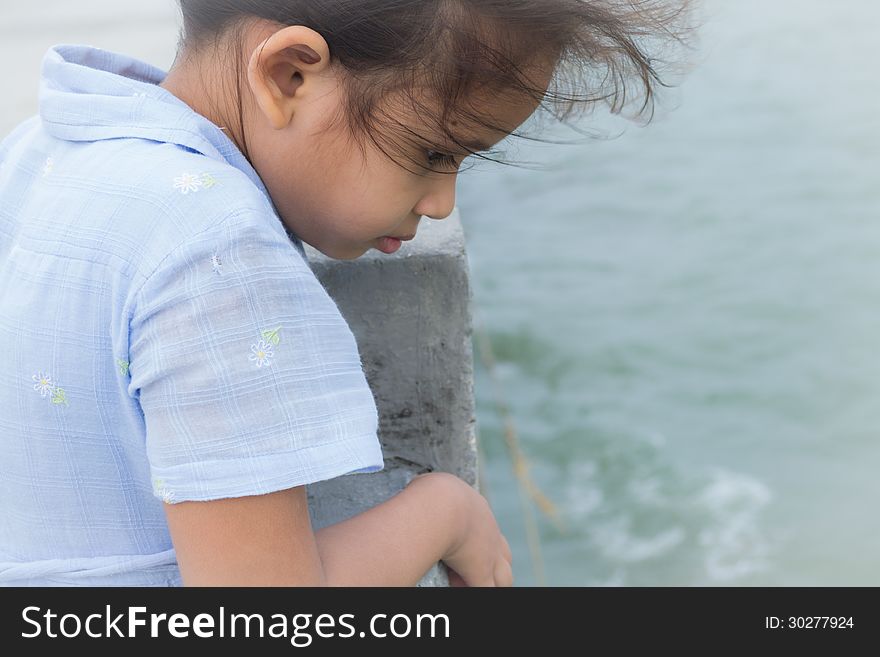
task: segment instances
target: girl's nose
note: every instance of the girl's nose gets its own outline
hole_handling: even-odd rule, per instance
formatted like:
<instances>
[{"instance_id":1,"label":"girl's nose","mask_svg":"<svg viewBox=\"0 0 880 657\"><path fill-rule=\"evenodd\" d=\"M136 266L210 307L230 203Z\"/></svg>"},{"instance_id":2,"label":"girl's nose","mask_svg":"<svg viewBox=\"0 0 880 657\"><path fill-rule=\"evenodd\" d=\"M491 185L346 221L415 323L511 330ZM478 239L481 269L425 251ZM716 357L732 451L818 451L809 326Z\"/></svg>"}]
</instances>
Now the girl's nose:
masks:
<instances>
[{"instance_id":1,"label":"girl's nose","mask_svg":"<svg viewBox=\"0 0 880 657\"><path fill-rule=\"evenodd\" d=\"M457 174L444 175L440 181L425 195L414 209L415 213L434 219L444 219L451 215L455 207L456 195L456 184Z\"/></svg>"}]
</instances>

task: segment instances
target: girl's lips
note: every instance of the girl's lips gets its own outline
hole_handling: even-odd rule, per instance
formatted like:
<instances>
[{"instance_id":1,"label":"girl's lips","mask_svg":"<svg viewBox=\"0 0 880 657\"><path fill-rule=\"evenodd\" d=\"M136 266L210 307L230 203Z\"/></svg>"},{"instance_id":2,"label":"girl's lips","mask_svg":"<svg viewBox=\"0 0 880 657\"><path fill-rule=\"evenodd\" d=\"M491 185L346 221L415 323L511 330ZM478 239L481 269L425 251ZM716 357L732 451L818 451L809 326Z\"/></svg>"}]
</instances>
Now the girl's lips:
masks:
<instances>
[{"instance_id":1,"label":"girl's lips","mask_svg":"<svg viewBox=\"0 0 880 657\"><path fill-rule=\"evenodd\" d=\"M402 242L400 239L385 236L378 239L378 249L382 252L388 254L393 254L401 248Z\"/></svg>"}]
</instances>

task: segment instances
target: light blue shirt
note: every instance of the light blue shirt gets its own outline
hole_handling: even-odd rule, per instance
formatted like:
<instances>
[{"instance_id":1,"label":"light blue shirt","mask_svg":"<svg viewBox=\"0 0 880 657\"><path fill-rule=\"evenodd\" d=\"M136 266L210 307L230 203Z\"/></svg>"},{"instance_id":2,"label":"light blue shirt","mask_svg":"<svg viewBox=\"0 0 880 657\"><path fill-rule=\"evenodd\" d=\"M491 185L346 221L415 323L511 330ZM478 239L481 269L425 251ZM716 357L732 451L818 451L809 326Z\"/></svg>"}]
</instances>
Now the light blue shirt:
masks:
<instances>
[{"instance_id":1,"label":"light blue shirt","mask_svg":"<svg viewBox=\"0 0 880 657\"><path fill-rule=\"evenodd\" d=\"M375 472L383 468L376 407L350 327L310 268L301 242L286 230L259 176L222 129L159 86L167 73L134 58L83 45L55 45L44 55L37 114L21 124L0 143L0 585L178 586L182 584L162 504L262 494L349 474Z\"/></svg>"}]
</instances>

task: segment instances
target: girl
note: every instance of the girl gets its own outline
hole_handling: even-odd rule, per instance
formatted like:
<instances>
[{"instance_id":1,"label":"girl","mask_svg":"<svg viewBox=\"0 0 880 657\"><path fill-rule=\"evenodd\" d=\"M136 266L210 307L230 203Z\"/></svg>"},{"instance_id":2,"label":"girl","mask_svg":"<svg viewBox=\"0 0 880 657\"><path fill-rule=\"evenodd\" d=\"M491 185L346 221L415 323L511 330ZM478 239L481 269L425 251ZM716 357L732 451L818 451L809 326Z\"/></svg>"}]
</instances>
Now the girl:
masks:
<instances>
[{"instance_id":1,"label":"girl","mask_svg":"<svg viewBox=\"0 0 880 657\"><path fill-rule=\"evenodd\" d=\"M169 73L127 56L81 45L54 45L43 58L38 114L20 125L0 144L0 583L7 585L414 585L438 559L450 567L454 585L511 586L511 552L483 496L447 472L421 475L387 502L344 522L312 532L304 487L311 482L383 469L376 408L352 333L304 258L303 240L334 259L355 259L372 248L391 254L416 234L421 217L443 220L454 208L456 176L465 157L480 155L511 134L549 97L564 111L605 98L617 112L626 104L624 79L634 74L646 90L644 111L659 77L637 38L668 32L684 3L536 0L180 0L184 24L176 60ZM564 70L577 74L599 71L592 94L565 97L549 89Z\"/></svg>"}]
</instances>

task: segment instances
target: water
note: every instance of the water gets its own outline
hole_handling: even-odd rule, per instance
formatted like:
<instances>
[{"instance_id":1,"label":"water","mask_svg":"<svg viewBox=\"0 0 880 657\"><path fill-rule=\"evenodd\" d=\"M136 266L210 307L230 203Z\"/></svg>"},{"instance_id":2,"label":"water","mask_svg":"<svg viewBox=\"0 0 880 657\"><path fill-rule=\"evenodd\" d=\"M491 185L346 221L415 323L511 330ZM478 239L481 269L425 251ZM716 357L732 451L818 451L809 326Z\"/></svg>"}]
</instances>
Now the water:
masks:
<instances>
[{"instance_id":1,"label":"water","mask_svg":"<svg viewBox=\"0 0 880 657\"><path fill-rule=\"evenodd\" d=\"M479 309L501 362L499 375L537 485L558 505L570 528L562 534L543 516L540 521L548 585L877 585L880 580L880 526L873 506L878 497L880 366L878 349L880 225L880 90L870 63L880 53L873 33L880 20L877 4L852 0L843 7L813 0L709 2L698 67L666 101L653 126L630 129L619 139L582 145L519 149L516 157L546 163L546 173L480 165L463 178L458 202L465 221ZM534 584L522 516L493 398L477 397L490 496L514 548L518 584ZM478 371L477 391L491 389L486 369ZM578 134L558 128L549 136L575 138Z\"/></svg>"},{"instance_id":2,"label":"water","mask_svg":"<svg viewBox=\"0 0 880 657\"><path fill-rule=\"evenodd\" d=\"M544 163L544 172L481 164L461 176L458 201L465 225L478 319L490 337L497 363L494 371L536 484L558 508L565 531L538 513L547 585L880 585L880 521L872 509L878 496L880 404L880 185L880 90L872 64L880 53L873 34L880 23L880 6L868 0L827 3L820 0L709 0L697 68L665 100L649 128L630 127L621 138L572 146L547 146L511 141L509 156ZM0 30L0 54L19 65L2 73L7 100L0 115L0 133L35 111L39 58L52 43L81 42L131 54L168 69L178 34L173 2L142 3L123 9L107 0L70 4L53 0L36 9L6 8ZM517 488L503 440L504 417L495 405L492 382L475 343L479 432L485 459L486 491L513 549L517 585L536 585ZM543 136L572 140L580 136L557 125ZM599 115L594 125L626 127Z\"/></svg>"}]
</instances>

